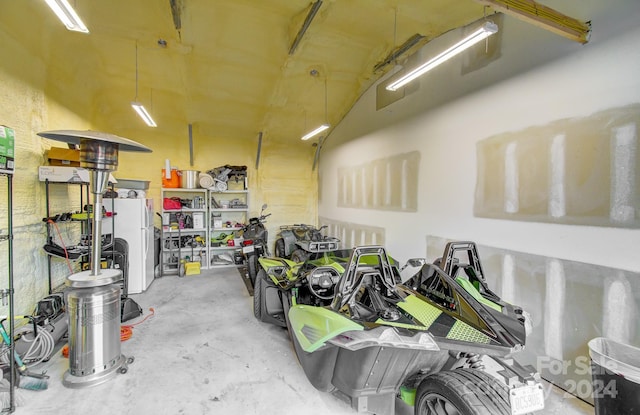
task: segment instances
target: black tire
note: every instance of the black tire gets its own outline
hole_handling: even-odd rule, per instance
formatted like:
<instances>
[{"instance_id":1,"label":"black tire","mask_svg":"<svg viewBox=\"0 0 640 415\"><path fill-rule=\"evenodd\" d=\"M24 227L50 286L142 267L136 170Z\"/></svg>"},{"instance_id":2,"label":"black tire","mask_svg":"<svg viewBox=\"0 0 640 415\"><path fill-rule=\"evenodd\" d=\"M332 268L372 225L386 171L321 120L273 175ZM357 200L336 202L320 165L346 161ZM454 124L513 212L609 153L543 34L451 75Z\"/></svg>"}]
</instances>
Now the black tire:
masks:
<instances>
[{"instance_id":1,"label":"black tire","mask_svg":"<svg viewBox=\"0 0 640 415\"><path fill-rule=\"evenodd\" d=\"M280 238L275 241L274 252L274 256L280 258L287 258L286 254L285 243L283 238Z\"/></svg>"},{"instance_id":2,"label":"black tire","mask_svg":"<svg viewBox=\"0 0 640 415\"><path fill-rule=\"evenodd\" d=\"M256 278L258 270L258 259L257 255L252 255L248 257L247 262L247 268L249 276L251 283L254 288L254 292L255 290L255 286Z\"/></svg>"},{"instance_id":3,"label":"black tire","mask_svg":"<svg viewBox=\"0 0 640 415\"><path fill-rule=\"evenodd\" d=\"M478 370L466 369L459 369L452 371L440 372L426 377L420 384L416 393L414 411L414 415L444 415L453 414L476 415L507 415L511 413L507 387L492 376Z\"/></svg>"},{"instance_id":4,"label":"black tire","mask_svg":"<svg viewBox=\"0 0 640 415\"><path fill-rule=\"evenodd\" d=\"M309 254L305 251L301 249L296 249L291 255L291 260L296 263L298 263L305 262L308 258Z\"/></svg>"},{"instance_id":5,"label":"black tire","mask_svg":"<svg viewBox=\"0 0 640 415\"><path fill-rule=\"evenodd\" d=\"M255 281L253 295L253 299L254 317L262 322L262 286L264 282L264 278L266 278L266 272L261 269L258 273Z\"/></svg>"}]
</instances>

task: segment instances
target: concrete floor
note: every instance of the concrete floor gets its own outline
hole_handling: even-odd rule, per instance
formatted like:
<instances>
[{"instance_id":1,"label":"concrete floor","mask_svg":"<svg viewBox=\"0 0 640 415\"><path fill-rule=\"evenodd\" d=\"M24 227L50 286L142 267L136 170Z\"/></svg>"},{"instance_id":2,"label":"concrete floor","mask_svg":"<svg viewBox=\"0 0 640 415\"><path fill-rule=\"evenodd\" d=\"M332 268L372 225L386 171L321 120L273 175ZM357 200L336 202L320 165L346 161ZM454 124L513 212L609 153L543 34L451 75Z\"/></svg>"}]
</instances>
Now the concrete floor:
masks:
<instances>
[{"instance_id":1,"label":"concrete floor","mask_svg":"<svg viewBox=\"0 0 640 415\"><path fill-rule=\"evenodd\" d=\"M357 414L347 404L330 394L317 391L311 386L298 364L285 329L256 321L253 316L252 299L235 267L204 271L201 275L184 277L166 276L156 280L144 294L130 296L149 314L149 308L155 309L155 315L133 329L133 337L121 345L122 354L136 358L126 374L119 374L104 384L82 389L68 389L61 384L62 375L68 368L68 361L58 353L40 368L51 376L47 390L37 392L17 389L17 414L117 415L134 414L174 415L210 414L349 415ZM595 413L593 407L547 384L548 396L546 414L578 415ZM399 402L396 415L412 414L412 409ZM131 325L143 317L124 323Z\"/></svg>"}]
</instances>

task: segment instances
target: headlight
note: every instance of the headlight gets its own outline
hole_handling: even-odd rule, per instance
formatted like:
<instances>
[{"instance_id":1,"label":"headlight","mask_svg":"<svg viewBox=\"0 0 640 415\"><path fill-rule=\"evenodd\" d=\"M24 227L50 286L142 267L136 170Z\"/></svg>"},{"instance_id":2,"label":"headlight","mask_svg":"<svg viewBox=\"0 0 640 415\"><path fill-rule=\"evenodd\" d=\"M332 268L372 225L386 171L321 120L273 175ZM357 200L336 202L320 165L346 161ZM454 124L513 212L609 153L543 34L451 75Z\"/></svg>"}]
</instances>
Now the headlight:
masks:
<instances>
[{"instance_id":1,"label":"headlight","mask_svg":"<svg viewBox=\"0 0 640 415\"><path fill-rule=\"evenodd\" d=\"M267 272L268 275L276 277L278 279L280 279L287 274L286 273L287 268L283 266L275 266L270 268L269 268Z\"/></svg>"}]
</instances>

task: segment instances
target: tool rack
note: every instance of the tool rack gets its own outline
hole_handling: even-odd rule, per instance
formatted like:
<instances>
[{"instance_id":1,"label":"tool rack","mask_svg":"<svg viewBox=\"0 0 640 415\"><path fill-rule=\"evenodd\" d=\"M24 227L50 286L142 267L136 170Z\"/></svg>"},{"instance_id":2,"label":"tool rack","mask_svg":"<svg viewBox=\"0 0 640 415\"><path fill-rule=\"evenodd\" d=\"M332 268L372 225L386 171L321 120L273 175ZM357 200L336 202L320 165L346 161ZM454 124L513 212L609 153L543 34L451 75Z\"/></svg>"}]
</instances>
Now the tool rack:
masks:
<instances>
[{"instance_id":1,"label":"tool rack","mask_svg":"<svg viewBox=\"0 0 640 415\"><path fill-rule=\"evenodd\" d=\"M12 187L13 171L0 169L0 176L5 176L7 179L7 231L6 235L0 234L0 242L4 243L6 241L8 244L8 288L0 290L0 297L3 306L8 305L9 317L9 333L13 337L14 329L14 289L13 266L13 226L12 211L13 207L12 192ZM9 354L10 386L10 392L9 407L1 409L3 413L13 413L15 410L15 399L16 369L15 362L13 358L15 351L15 342L11 341Z\"/></svg>"}]
</instances>

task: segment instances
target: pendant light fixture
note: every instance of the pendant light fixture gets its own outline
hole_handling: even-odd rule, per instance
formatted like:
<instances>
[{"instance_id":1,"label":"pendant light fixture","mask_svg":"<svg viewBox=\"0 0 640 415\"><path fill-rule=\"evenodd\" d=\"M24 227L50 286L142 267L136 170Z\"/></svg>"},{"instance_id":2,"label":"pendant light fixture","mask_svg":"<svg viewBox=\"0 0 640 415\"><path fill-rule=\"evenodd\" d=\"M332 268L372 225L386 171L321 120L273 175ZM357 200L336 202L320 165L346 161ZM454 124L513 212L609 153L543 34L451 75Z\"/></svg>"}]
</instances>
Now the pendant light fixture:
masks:
<instances>
[{"instance_id":1,"label":"pendant light fixture","mask_svg":"<svg viewBox=\"0 0 640 415\"><path fill-rule=\"evenodd\" d=\"M386 90L395 91L424 74L481 41L498 32L498 26L494 23L490 21L486 21L481 27L460 41L403 76L386 86Z\"/></svg>"},{"instance_id":2,"label":"pendant light fixture","mask_svg":"<svg viewBox=\"0 0 640 415\"><path fill-rule=\"evenodd\" d=\"M327 81L325 75L324 83L325 113L325 122L313 130L301 137L301 140L307 140L313 137L330 128L330 124L327 122ZM313 76L317 76L319 72L315 69L313 69L310 74Z\"/></svg>"},{"instance_id":3,"label":"pendant light fixture","mask_svg":"<svg viewBox=\"0 0 640 415\"><path fill-rule=\"evenodd\" d=\"M136 77L135 82L136 88L136 92L134 100L131 104L132 107L144 122L150 127L157 127L157 125L151 116L142 103L138 102L138 46L136 41L136 67L135 71Z\"/></svg>"},{"instance_id":4,"label":"pendant light fixture","mask_svg":"<svg viewBox=\"0 0 640 415\"><path fill-rule=\"evenodd\" d=\"M88 29L75 11L68 2L67 0L45 0L46 3L67 28L69 31L76 31L84 33L89 33Z\"/></svg>"},{"instance_id":5,"label":"pendant light fixture","mask_svg":"<svg viewBox=\"0 0 640 415\"><path fill-rule=\"evenodd\" d=\"M330 125L325 123L321 125L315 129L309 132L302 137L300 138L303 140L307 140L324 131L331 127L330 126Z\"/></svg>"}]
</instances>

